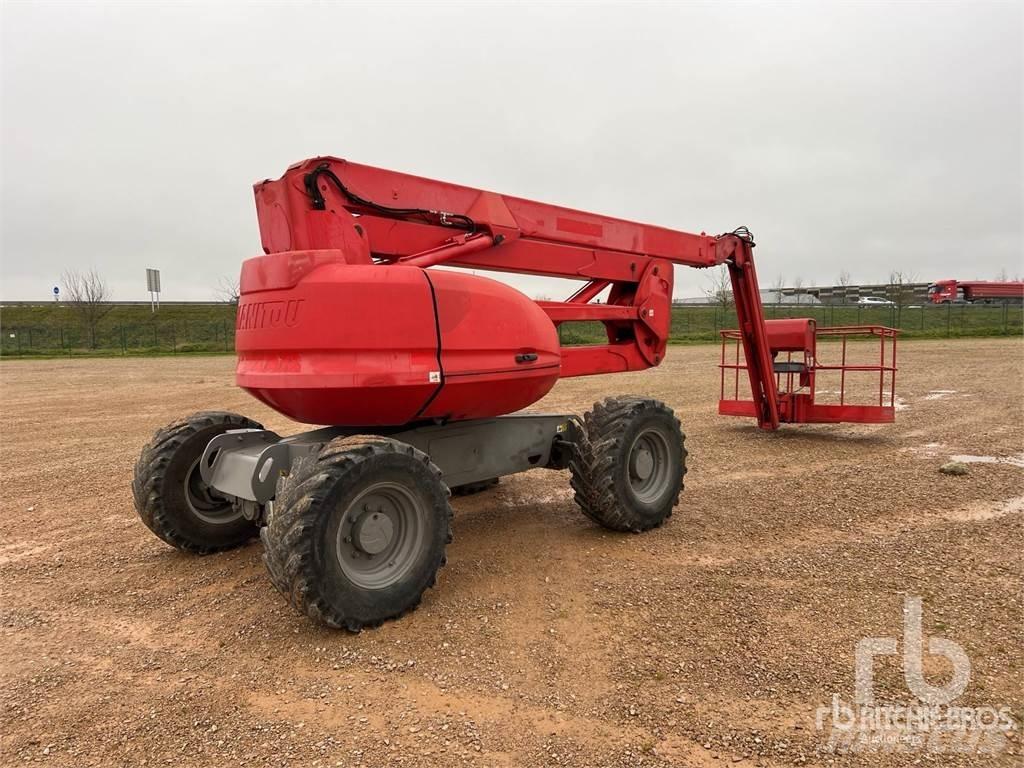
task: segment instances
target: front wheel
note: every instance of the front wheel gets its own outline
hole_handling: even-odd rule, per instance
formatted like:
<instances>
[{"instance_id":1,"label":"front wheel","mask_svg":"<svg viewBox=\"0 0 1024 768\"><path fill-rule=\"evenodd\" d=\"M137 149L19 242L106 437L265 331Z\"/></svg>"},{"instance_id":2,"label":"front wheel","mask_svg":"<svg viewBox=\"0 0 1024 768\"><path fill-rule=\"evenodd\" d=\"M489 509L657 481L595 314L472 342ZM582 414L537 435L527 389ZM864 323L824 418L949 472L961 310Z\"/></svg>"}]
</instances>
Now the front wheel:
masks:
<instances>
[{"instance_id":1,"label":"front wheel","mask_svg":"<svg viewBox=\"0 0 1024 768\"><path fill-rule=\"evenodd\" d=\"M670 516L682 490L686 466L685 436L673 411L658 400L624 397L607 399L594 405L593 410L585 415L584 424L577 437L575 455L570 462L571 480L576 502L590 519L611 530L641 532L659 526Z\"/></svg>"},{"instance_id":2,"label":"front wheel","mask_svg":"<svg viewBox=\"0 0 1024 768\"><path fill-rule=\"evenodd\" d=\"M136 509L143 523L162 540L180 550L197 554L205 554L240 546L257 535L257 528L232 502L206 485L201 476L199 462L207 444L215 437L233 429L263 429L260 424L237 414L226 412L200 412L173 423L158 431L142 451L135 468L132 488Z\"/></svg>"},{"instance_id":3,"label":"front wheel","mask_svg":"<svg viewBox=\"0 0 1024 768\"><path fill-rule=\"evenodd\" d=\"M275 586L299 612L326 626L357 631L403 615L417 607L425 590L434 585L437 571L445 562L445 546L451 539L449 493L439 470L424 453L401 441L375 436L354 436L333 440L318 453L299 460L286 478L280 480L267 525L260 533L264 544L264 561Z\"/></svg>"}]
</instances>

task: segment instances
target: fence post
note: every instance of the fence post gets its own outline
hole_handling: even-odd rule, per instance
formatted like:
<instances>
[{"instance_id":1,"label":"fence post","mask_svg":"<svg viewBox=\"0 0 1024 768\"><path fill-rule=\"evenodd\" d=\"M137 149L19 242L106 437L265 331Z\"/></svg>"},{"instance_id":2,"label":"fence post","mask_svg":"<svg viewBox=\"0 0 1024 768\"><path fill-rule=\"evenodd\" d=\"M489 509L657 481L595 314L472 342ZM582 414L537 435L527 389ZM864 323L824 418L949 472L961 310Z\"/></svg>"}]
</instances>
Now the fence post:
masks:
<instances>
[{"instance_id":1,"label":"fence post","mask_svg":"<svg viewBox=\"0 0 1024 768\"><path fill-rule=\"evenodd\" d=\"M158 352L159 348L158 331L156 322L153 323L153 329L154 347Z\"/></svg>"},{"instance_id":2,"label":"fence post","mask_svg":"<svg viewBox=\"0 0 1024 768\"><path fill-rule=\"evenodd\" d=\"M20 357L22 353L21 336L21 329L15 328L15 333L17 344L18 354Z\"/></svg>"},{"instance_id":3,"label":"fence post","mask_svg":"<svg viewBox=\"0 0 1024 768\"><path fill-rule=\"evenodd\" d=\"M176 354L176 324L172 324L172 353Z\"/></svg>"},{"instance_id":4,"label":"fence post","mask_svg":"<svg viewBox=\"0 0 1024 768\"><path fill-rule=\"evenodd\" d=\"M120 327L121 340L122 344L122 354L125 355L126 353L126 343L125 330L123 324Z\"/></svg>"},{"instance_id":5,"label":"fence post","mask_svg":"<svg viewBox=\"0 0 1024 768\"><path fill-rule=\"evenodd\" d=\"M946 337L948 338L950 337L951 321L951 315L952 303L947 302L947 329Z\"/></svg>"},{"instance_id":6,"label":"fence post","mask_svg":"<svg viewBox=\"0 0 1024 768\"><path fill-rule=\"evenodd\" d=\"M63 326L59 326L59 338L61 351L63 352L64 348L64 337Z\"/></svg>"},{"instance_id":7,"label":"fence post","mask_svg":"<svg viewBox=\"0 0 1024 768\"><path fill-rule=\"evenodd\" d=\"M1008 302L1004 300L1003 305L1003 316L1004 334L1008 333Z\"/></svg>"},{"instance_id":8,"label":"fence post","mask_svg":"<svg viewBox=\"0 0 1024 768\"><path fill-rule=\"evenodd\" d=\"M227 332L226 320L222 320L222 329L224 341L224 347L225 351L229 351Z\"/></svg>"}]
</instances>

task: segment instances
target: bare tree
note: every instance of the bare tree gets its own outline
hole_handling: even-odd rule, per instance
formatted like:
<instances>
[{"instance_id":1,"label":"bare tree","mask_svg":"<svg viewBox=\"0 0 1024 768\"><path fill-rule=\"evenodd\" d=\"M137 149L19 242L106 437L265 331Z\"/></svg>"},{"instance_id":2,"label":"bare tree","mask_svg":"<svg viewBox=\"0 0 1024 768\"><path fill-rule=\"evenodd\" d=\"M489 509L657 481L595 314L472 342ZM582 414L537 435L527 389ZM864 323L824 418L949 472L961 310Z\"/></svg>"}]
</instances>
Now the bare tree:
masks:
<instances>
[{"instance_id":1,"label":"bare tree","mask_svg":"<svg viewBox=\"0 0 1024 768\"><path fill-rule=\"evenodd\" d=\"M724 265L712 272L711 286L703 290L710 303L711 303L721 308L726 313L731 307L733 303L733 298L731 278L729 273Z\"/></svg>"},{"instance_id":2,"label":"bare tree","mask_svg":"<svg viewBox=\"0 0 1024 768\"><path fill-rule=\"evenodd\" d=\"M239 279L226 276L221 276L216 294L221 301L232 304L238 304L240 297L240 288Z\"/></svg>"},{"instance_id":3,"label":"bare tree","mask_svg":"<svg viewBox=\"0 0 1024 768\"><path fill-rule=\"evenodd\" d=\"M848 299L849 287L852 281L851 275L846 269L841 270L837 279L837 283L841 287L842 299L843 304L848 303Z\"/></svg>"},{"instance_id":4,"label":"bare tree","mask_svg":"<svg viewBox=\"0 0 1024 768\"><path fill-rule=\"evenodd\" d=\"M61 281L65 288L65 302L71 306L78 315L84 327L88 329L91 347L96 348L96 330L99 323L114 307L110 302L110 291L104 279L94 268L84 272L73 270L66 270L62 275Z\"/></svg>"},{"instance_id":5,"label":"bare tree","mask_svg":"<svg viewBox=\"0 0 1024 768\"><path fill-rule=\"evenodd\" d=\"M895 305L896 316L895 323L898 328L901 322L902 310L905 306L913 302L915 297L912 284L917 281L914 274L893 269L890 274L887 290L888 297Z\"/></svg>"},{"instance_id":6,"label":"bare tree","mask_svg":"<svg viewBox=\"0 0 1024 768\"><path fill-rule=\"evenodd\" d=\"M890 274L887 289L888 297L899 308L912 302L914 298L913 284L916 280L916 276L912 273L906 272L899 270L892 270Z\"/></svg>"},{"instance_id":7,"label":"bare tree","mask_svg":"<svg viewBox=\"0 0 1024 768\"><path fill-rule=\"evenodd\" d=\"M801 296L803 295L803 277L797 276L792 283L797 305L801 304L802 302Z\"/></svg>"},{"instance_id":8,"label":"bare tree","mask_svg":"<svg viewBox=\"0 0 1024 768\"><path fill-rule=\"evenodd\" d=\"M1000 282L1006 282L1009 280L1007 271L1004 266L1000 271L998 275L996 276L996 280Z\"/></svg>"},{"instance_id":9,"label":"bare tree","mask_svg":"<svg viewBox=\"0 0 1024 768\"><path fill-rule=\"evenodd\" d=\"M774 294L774 303L778 305L782 303L783 293L783 289L785 286L785 280L784 275L780 273L777 276L771 287Z\"/></svg>"}]
</instances>

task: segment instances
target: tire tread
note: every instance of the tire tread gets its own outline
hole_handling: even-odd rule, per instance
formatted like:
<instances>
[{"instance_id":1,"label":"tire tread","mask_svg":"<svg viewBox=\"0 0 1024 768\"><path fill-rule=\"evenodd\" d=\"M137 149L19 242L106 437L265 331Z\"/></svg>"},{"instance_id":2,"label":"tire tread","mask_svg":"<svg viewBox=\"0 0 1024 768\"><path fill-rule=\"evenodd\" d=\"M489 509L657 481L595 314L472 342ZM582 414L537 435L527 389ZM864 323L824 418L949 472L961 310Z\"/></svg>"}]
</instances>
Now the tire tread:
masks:
<instances>
[{"instance_id":1,"label":"tire tread","mask_svg":"<svg viewBox=\"0 0 1024 768\"><path fill-rule=\"evenodd\" d=\"M160 429L143 449L135 466L132 487L134 503L140 519L155 535L166 543L182 551L202 555L233 548L256 536L257 530L255 525L241 531L237 539L221 544L198 541L187 536L175 524L175 513L165 498L164 477L165 471L175 454L192 436L210 427L219 426L229 429L263 429L262 425L235 413L219 411L202 411L180 419Z\"/></svg>"},{"instance_id":2,"label":"tire tread","mask_svg":"<svg viewBox=\"0 0 1024 768\"><path fill-rule=\"evenodd\" d=\"M571 480L575 501L587 517L603 527L617 531L638 533L658 527L670 517L684 487L687 452L685 446L685 435L675 414L666 404L654 399L632 396L610 397L594 404L592 410L585 414L583 427L578 431L574 455L570 462ZM671 419L680 436L682 475L679 488L675 490L668 512L662 517L652 520L637 516L619 495L615 480L615 471L623 437L631 421L646 413L666 416Z\"/></svg>"},{"instance_id":3,"label":"tire tread","mask_svg":"<svg viewBox=\"0 0 1024 768\"><path fill-rule=\"evenodd\" d=\"M361 463L376 455L401 452L426 464L445 490L440 471L425 454L409 445L386 437L358 435L332 440L320 452L297 460L288 476L281 479L268 523L260 532L264 550L263 559L272 583L296 610L317 623L354 632L380 625L384 621L398 618L414 610L419 604L426 589L434 586L437 572L446 562L443 548L435 554L430 580L409 603L384 612L376 621L362 621L343 614L324 597L325 584L316 569L314 553L316 522L325 513L323 507L330 488L346 480L346 476ZM445 543L451 542L451 507L444 503L443 523L447 529Z\"/></svg>"}]
</instances>

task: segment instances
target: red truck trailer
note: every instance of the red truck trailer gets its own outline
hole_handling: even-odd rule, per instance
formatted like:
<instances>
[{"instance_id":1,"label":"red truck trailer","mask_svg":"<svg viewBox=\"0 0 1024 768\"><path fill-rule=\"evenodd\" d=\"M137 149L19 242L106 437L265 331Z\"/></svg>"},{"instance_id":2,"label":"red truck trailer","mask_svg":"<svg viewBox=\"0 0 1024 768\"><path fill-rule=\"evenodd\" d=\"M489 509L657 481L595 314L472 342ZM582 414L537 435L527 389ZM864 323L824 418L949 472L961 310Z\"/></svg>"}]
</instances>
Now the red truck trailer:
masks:
<instances>
[{"instance_id":1,"label":"red truck trailer","mask_svg":"<svg viewBox=\"0 0 1024 768\"><path fill-rule=\"evenodd\" d=\"M962 303L1024 303L1024 281L973 281L939 280L928 287L928 295L931 302L938 304L957 302Z\"/></svg>"}]
</instances>

